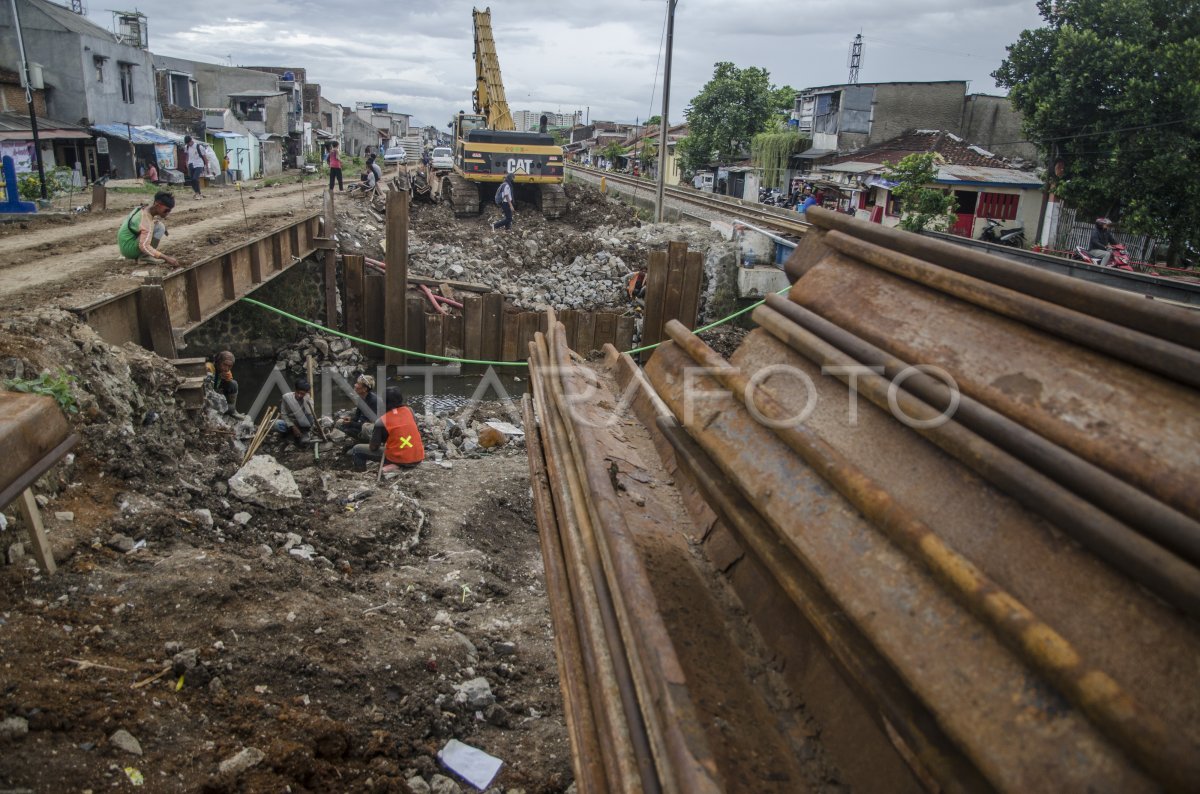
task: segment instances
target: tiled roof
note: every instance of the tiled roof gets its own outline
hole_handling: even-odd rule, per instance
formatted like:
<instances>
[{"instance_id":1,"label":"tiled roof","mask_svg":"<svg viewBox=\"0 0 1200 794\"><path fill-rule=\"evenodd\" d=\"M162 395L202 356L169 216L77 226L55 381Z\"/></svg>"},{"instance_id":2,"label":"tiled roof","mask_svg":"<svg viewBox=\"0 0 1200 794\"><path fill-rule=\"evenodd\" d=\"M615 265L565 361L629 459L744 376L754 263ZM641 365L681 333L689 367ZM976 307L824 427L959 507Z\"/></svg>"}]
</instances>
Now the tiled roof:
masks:
<instances>
[{"instance_id":1,"label":"tiled roof","mask_svg":"<svg viewBox=\"0 0 1200 794\"><path fill-rule=\"evenodd\" d=\"M940 130L921 130L911 129L887 141L866 146L854 152L833 158L828 164L833 165L848 162L881 164L885 161L896 163L909 154L934 152L940 155L944 164L949 165L972 166L994 168L1013 168L1012 164L1004 158L973 145L952 133Z\"/></svg>"}]
</instances>

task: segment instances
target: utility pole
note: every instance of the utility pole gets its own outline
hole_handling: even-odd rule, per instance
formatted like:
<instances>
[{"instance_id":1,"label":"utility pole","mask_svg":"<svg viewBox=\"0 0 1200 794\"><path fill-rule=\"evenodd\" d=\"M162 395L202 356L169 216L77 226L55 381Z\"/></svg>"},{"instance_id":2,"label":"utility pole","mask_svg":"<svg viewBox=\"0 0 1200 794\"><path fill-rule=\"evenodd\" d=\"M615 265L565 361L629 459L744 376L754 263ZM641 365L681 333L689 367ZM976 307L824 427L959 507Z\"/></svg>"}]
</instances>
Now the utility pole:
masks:
<instances>
[{"instance_id":1,"label":"utility pole","mask_svg":"<svg viewBox=\"0 0 1200 794\"><path fill-rule=\"evenodd\" d=\"M26 56L17 4L17 0L11 0L11 4L21 61L21 81L24 88L30 117L35 156L40 183L41 195L43 200L48 198L40 141L34 103L34 95L28 60Z\"/></svg>"},{"instance_id":2,"label":"utility pole","mask_svg":"<svg viewBox=\"0 0 1200 794\"><path fill-rule=\"evenodd\" d=\"M671 77L674 14L678 0L668 0L668 16L666 38L663 95L660 125L658 168L655 201L655 223L663 222L663 209L668 143L667 139L669 126L668 118Z\"/></svg>"}]
</instances>

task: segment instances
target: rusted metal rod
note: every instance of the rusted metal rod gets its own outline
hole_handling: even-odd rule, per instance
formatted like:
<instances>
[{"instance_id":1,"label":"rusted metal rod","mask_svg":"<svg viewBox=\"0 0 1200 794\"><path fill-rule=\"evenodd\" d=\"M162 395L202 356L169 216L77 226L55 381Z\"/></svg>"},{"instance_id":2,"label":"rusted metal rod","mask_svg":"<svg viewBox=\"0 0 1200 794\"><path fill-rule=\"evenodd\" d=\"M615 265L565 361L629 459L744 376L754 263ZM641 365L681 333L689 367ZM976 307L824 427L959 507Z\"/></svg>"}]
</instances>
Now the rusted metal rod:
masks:
<instances>
[{"instance_id":1,"label":"rusted metal rod","mask_svg":"<svg viewBox=\"0 0 1200 794\"><path fill-rule=\"evenodd\" d=\"M677 460L698 486L707 505L733 530L771 575L825 643L842 674L859 687L872 706L870 714L884 732L894 731L905 746L900 754L929 789L949 793L993 790L939 727L935 718L864 636L804 564L673 417L660 417L656 424L673 449Z\"/></svg>"},{"instance_id":2,"label":"rusted metal rod","mask_svg":"<svg viewBox=\"0 0 1200 794\"><path fill-rule=\"evenodd\" d=\"M953 296L996 313L1178 382L1200 389L1200 351L1028 295L953 271L947 268L858 239L834 230L825 235L824 242L831 248L869 265Z\"/></svg>"},{"instance_id":3,"label":"rusted metal rod","mask_svg":"<svg viewBox=\"0 0 1200 794\"><path fill-rule=\"evenodd\" d=\"M844 232L891 250L920 258L956 272L1012 289L1192 348L1200 347L1200 313L1060 275L946 242L863 221L843 214L814 207L805 217L818 229Z\"/></svg>"},{"instance_id":4,"label":"rusted metal rod","mask_svg":"<svg viewBox=\"0 0 1200 794\"><path fill-rule=\"evenodd\" d=\"M538 331L533 342L530 378L537 404L547 409L540 415L545 425L544 437L551 443L546 459L558 516L561 542L582 642L582 657L588 670L593 710L600 718L599 730L607 751L602 754L611 788L618 791L659 790L657 778L653 776L652 757L639 710L621 638L599 562L585 547L587 528L580 525L590 519L583 503L585 496L572 466L568 465L570 455L565 428L549 393L553 377L546 337Z\"/></svg>"},{"instance_id":5,"label":"rusted metal rod","mask_svg":"<svg viewBox=\"0 0 1200 794\"><path fill-rule=\"evenodd\" d=\"M1103 670L1091 666L1065 638L953 548L889 494L809 428L795 423L773 429L776 435L903 550L926 567L951 592L1018 653L1042 673L1105 732L1132 755L1146 771L1175 791L1189 791L1200 775L1200 750L1191 738L1168 733L1159 717L1146 709ZM666 329L670 338L745 404L748 379L678 321L672 320ZM754 390L754 405L761 414L781 423L793 419L792 415L764 386Z\"/></svg>"},{"instance_id":6,"label":"rusted metal rod","mask_svg":"<svg viewBox=\"0 0 1200 794\"><path fill-rule=\"evenodd\" d=\"M960 394L955 420L1136 530L1194 565L1200 565L1200 522L1168 505L1090 462L1061 447L1028 428L964 394ZM910 368L908 364L815 313L780 296L768 296L766 306L806 329L865 366L884 367L884 373L890 380ZM951 404L952 394L945 383L924 373L910 371L902 387L941 412Z\"/></svg>"},{"instance_id":7,"label":"rusted metal rod","mask_svg":"<svg viewBox=\"0 0 1200 794\"><path fill-rule=\"evenodd\" d=\"M938 426L916 426L912 429L1005 492L1054 523L1106 562L1194 617L1200 617L1200 571L1085 500L952 419ZM864 363L844 353L769 306L756 308L752 318L771 334L821 367L861 368ZM883 411L889 410L889 393L892 381L880 374L851 372L841 368L835 376L854 387ZM904 414L923 423L941 416L943 411L902 390L895 390L893 397Z\"/></svg>"},{"instance_id":8,"label":"rusted metal rod","mask_svg":"<svg viewBox=\"0 0 1200 794\"><path fill-rule=\"evenodd\" d=\"M574 620L574 609L561 542L558 534L559 518L555 511L547 464L543 449L542 425L538 423L531 396L526 393L521 402L527 441L528 460L547 589L556 596L549 599L560 682L564 700L564 712L571 741L575 782L581 794L600 794L608 790L598 729L601 718L593 709L590 679L583 661L580 631ZM531 341L531 358L534 345Z\"/></svg>"},{"instance_id":9,"label":"rusted metal rod","mask_svg":"<svg viewBox=\"0 0 1200 794\"><path fill-rule=\"evenodd\" d=\"M575 364L567 346L564 327L557 322L550 329L551 358L556 366L550 392L563 418L580 480L587 485L587 504L593 515L592 525L597 531L596 544L603 557L605 571L611 576L613 602L629 650L635 654L630 661L651 743L655 745L657 768L665 791L714 792L723 790L705 735L697 727L700 722L687 691L683 667L675 652L646 571L642 563L613 486L610 466L600 455L604 447L594 427L578 418L566 396L592 393L592 387L581 368Z\"/></svg>"}]
</instances>

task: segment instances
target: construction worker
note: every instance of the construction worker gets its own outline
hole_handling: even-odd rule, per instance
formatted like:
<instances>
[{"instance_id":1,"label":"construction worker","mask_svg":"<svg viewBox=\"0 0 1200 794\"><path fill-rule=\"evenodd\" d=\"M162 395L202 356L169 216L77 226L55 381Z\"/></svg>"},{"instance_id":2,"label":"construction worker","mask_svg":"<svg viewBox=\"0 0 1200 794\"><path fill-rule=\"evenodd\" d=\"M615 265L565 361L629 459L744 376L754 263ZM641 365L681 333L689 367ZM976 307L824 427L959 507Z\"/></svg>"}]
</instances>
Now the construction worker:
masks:
<instances>
[{"instance_id":1,"label":"construction worker","mask_svg":"<svg viewBox=\"0 0 1200 794\"><path fill-rule=\"evenodd\" d=\"M425 456L422 439L411 409L404 405L404 397L399 388L386 389L385 400L387 411L375 424L370 443L354 445L351 452L356 470L365 470L367 460L380 460L385 471L394 470L400 466L411 467L423 461Z\"/></svg>"},{"instance_id":2,"label":"construction worker","mask_svg":"<svg viewBox=\"0 0 1200 794\"><path fill-rule=\"evenodd\" d=\"M167 235L165 220L175 206L175 199L173 193L162 191L156 194L153 201L148 207L144 205L135 208L125 220L118 231L117 240L120 252L126 259L135 260L139 263L158 264L166 263L175 268L179 263L177 259L158 250L161 240Z\"/></svg>"}]
</instances>

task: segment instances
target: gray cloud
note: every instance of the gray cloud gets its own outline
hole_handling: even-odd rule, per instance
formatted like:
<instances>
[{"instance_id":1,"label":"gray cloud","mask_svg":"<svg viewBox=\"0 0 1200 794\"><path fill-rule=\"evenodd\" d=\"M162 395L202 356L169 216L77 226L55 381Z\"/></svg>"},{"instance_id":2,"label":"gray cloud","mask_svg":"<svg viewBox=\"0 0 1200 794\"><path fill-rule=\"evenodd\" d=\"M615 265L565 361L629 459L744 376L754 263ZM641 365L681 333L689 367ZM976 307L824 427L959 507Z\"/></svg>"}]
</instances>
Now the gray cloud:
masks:
<instances>
[{"instance_id":1,"label":"gray cloud","mask_svg":"<svg viewBox=\"0 0 1200 794\"><path fill-rule=\"evenodd\" d=\"M670 116L675 119L708 79L717 60L767 68L774 82L799 87L843 82L847 76L846 57L851 38L861 30L867 47L861 81L968 79L973 91L998 92L990 76L1020 31L1040 23L1032 0L679 0ZM427 123L442 125L458 109L469 109L473 82L471 1L449 0L422 4L294 0L212 0L200 5L172 0L144 0L138 6L148 15L152 49L163 54L216 62L303 67L330 100L347 105L359 100L385 101ZM591 117L633 121L659 112L661 92L660 52L666 0L612 0L602 3L573 0L498 0L491 4L495 36L509 103L515 109L590 110ZM110 27L108 12L97 10L88 14L95 23Z\"/></svg>"}]
</instances>

